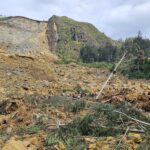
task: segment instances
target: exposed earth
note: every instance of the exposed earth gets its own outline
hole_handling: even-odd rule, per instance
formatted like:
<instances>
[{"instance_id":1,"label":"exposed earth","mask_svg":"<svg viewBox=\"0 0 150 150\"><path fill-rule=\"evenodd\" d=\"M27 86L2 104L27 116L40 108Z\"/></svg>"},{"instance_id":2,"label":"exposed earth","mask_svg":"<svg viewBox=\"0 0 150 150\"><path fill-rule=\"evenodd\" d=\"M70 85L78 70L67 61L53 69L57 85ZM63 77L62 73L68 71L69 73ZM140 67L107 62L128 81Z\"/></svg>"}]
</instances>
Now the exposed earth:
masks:
<instances>
[{"instance_id":1,"label":"exposed earth","mask_svg":"<svg viewBox=\"0 0 150 150\"><path fill-rule=\"evenodd\" d=\"M64 17L59 20L55 15L47 22L40 22L21 17L9 18L5 19L0 22L0 95L0 149L5 150L87 150L117 150L121 149L136 150L138 147L146 142L146 135L149 118L150 104L150 80L131 80L117 72L110 81L97 101L96 98L97 95L110 73L109 69L103 67L99 68L94 68L75 63L63 64L58 63L59 57L57 53L61 54L59 50L62 48L64 54L64 50L70 47L69 55L73 53L74 57L78 57L78 49L84 45L88 40L97 44L104 41L110 42L115 44L115 42L99 31L89 24L79 23ZM120 114L118 118L109 116L109 114L102 110L101 116L94 116L95 112L92 106L108 106L112 105L117 106L123 104L126 106L128 115ZM86 124L83 124L81 135L72 135L71 140L66 136L70 130L70 125L73 130L77 118L86 118L90 113L93 122L87 127L91 127L89 133L83 133L84 129L86 130ZM92 131L98 126L103 128L107 127L107 123L111 126L108 120L104 120L107 114L115 127L116 123L111 120L122 118L122 123L118 122L116 127L124 127L122 132L114 136L110 131L105 135L102 133L98 135L95 133L100 131ZM137 112L144 117L137 121ZM90 29L94 35L92 35L86 31ZM130 111L130 106L137 111ZM69 28L75 24L76 28ZM62 35L68 32L67 37ZM78 48L74 48L78 42ZM54 136L59 134L59 138ZM63 26L55 27L60 24ZM146 122L146 128L143 122ZM79 149L78 145L82 146ZM69 39L67 42L65 38Z\"/></svg>"},{"instance_id":2,"label":"exposed earth","mask_svg":"<svg viewBox=\"0 0 150 150\"><path fill-rule=\"evenodd\" d=\"M119 74L115 74L113 78L104 91L101 97L98 101L94 100L96 95L109 74L109 71L105 69L90 68L72 63L65 65L55 63L56 58L51 56L30 57L8 54L1 50L0 57L0 93L1 97L0 114L0 131L1 135L0 140L0 145L2 150L9 150L13 145L15 150L25 150L50 149L44 145L47 135L57 128L57 123L66 124L74 120L78 116L84 116L91 110L84 109L75 114L73 112L69 112L65 110L66 103L71 103L79 99L84 98L87 103L110 103L117 104L123 101L130 103L135 107L148 112L150 109L150 86L149 81L141 80L129 80ZM106 140L97 140L89 137L84 139L88 141L89 149L111 149L108 145L114 145L116 139L108 136ZM132 149L136 149L139 141L139 143L142 142L142 135L138 133L133 134L129 133L125 141L127 143L132 143ZM31 127L36 123L41 116L42 118L42 128ZM60 143L55 145L55 149L65 149L64 144ZM82 95L78 90L79 86L84 92ZM136 140L139 140L137 143Z\"/></svg>"}]
</instances>

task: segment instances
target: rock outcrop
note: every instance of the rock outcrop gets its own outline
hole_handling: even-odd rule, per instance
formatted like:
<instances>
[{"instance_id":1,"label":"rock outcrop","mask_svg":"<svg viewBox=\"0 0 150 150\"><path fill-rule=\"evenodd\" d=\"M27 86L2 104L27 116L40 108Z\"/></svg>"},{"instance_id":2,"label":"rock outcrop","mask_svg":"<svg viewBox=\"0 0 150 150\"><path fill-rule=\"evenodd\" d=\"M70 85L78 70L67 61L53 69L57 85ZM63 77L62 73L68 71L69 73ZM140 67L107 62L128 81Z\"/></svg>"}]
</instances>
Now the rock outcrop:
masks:
<instances>
[{"instance_id":1,"label":"rock outcrop","mask_svg":"<svg viewBox=\"0 0 150 150\"><path fill-rule=\"evenodd\" d=\"M115 42L109 38L103 33L99 31L91 24L82 22L78 22L74 20L64 16L63 17L53 16L49 19L48 24L48 29L47 34L48 32L48 38L50 49L54 51L59 54L68 55L71 57L76 58L80 57L79 56L80 49L86 45L93 45L98 47L102 47L106 45L108 43L114 44Z\"/></svg>"},{"instance_id":2,"label":"rock outcrop","mask_svg":"<svg viewBox=\"0 0 150 150\"><path fill-rule=\"evenodd\" d=\"M32 54L37 55L35 54L42 53L50 51L49 50L46 33L47 27L47 22L42 21L38 21L23 17L7 17L0 20L0 49L4 49L10 53L24 54Z\"/></svg>"},{"instance_id":3,"label":"rock outcrop","mask_svg":"<svg viewBox=\"0 0 150 150\"><path fill-rule=\"evenodd\" d=\"M96 29L93 25L88 23L78 22L69 18L65 17L52 16L49 20L50 21L40 21L34 20L24 17L17 16L15 17L5 17L0 20L0 49L4 49L10 53L16 54L27 55L31 55L48 54L52 52L53 53L61 55L68 55L73 58L79 58L79 55L80 49L86 45L103 46L107 44L108 43L112 43L112 45L114 41L113 41L104 34Z\"/></svg>"}]
</instances>

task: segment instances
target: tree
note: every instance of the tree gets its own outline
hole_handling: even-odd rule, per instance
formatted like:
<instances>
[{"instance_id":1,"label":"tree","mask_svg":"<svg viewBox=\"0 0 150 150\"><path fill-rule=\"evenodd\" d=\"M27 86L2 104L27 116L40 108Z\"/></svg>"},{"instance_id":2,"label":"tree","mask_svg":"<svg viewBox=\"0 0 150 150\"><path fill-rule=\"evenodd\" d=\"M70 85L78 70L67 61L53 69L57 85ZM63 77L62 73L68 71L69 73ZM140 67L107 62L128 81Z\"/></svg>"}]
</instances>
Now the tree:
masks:
<instances>
[{"instance_id":1,"label":"tree","mask_svg":"<svg viewBox=\"0 0 150 150\"><path fill-rule=\"evenodd\" d=\"M137 68L138 71L142 70L142 67L140 66L144 65L144 59L145 61L144 52L143 50L139 50L137 56L136 60Z\"/></svg>"},{"instance_id":2,"label":"tree","mask_svg":"<svg viewBox=\"0 0 150 150\"><path fill-rule=\"evenodd\" d=\"M137 34L137 38L142 39L142 32L139 30Z\"/></svg>"},{"instance_id":3,"label":"tree","mask_svg":"<svg viewBox=\"0 0 150 150\"><path fill-rule=\"evenodd\" d=\"M82 62L88 63L95 62L93 61L98 61L98 48L94 46L88 46L90 45L86 46L82 48L81 47L80 54L80 58L84 61Z\"/></svg>"}]
</instances>

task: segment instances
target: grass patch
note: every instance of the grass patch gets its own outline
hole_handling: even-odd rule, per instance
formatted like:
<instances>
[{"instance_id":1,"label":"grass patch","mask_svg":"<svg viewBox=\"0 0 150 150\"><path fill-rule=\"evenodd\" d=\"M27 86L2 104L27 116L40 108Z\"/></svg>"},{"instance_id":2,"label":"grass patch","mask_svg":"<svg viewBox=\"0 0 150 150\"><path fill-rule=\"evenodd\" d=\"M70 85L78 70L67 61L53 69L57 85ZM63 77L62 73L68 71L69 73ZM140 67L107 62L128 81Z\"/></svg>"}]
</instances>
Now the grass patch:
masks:
<instances>
[{"instance_id":1,"label":"grass patch","mask_svg":"<svg viewBox=\"0 0 150 150\"><path fill-rule=\"evenodd\" d=\"M65 141L66 145L66 149L69 150L87 150L87 149L85 141L77 138L69 137L71 138L69 138Z\"/></svg>"},{"instance_id":2,"label":"grass patch","mask_svg":"<svg viewBox=\"0 0 150 150\"><path fill-rule=\"evenodd\" d=\"M65 109L67 111L75 113L79 112L79 111L84 109L86 105L86 102L83 100L78 100L74 103L68 104Z\"/></svg>"},{"instance_id":3,"label":"grass patch","mask_svg":"<svg viewBox=\"0 0 150 150\"><path fill-rule=\"evenodd\" d=\"M21 128L18 130L19 135L30 134L34 134L38 133L41 129L41 126L36 124L32 124L34 125L30 125L29 127Z\"/></svg>"},{"instance_id":4,"label":"grass patch","mask_svg":"<svg viewBox=\"0 0 150 150\"><path fill-rule=\"evenodd\" d=\"M117 112L115 111L119 111L124 113L134 118L141 120L141 121L150 122L150 119L143 115L142 112L126 104L123 104L116 106L109 104L96 104L91 107L91 108L93 111L87 115L83 117L80 117L74 120L73 122L62 128L62 132L65 134L77 136L77 135L88 136L104 137L109 136L118 136L124 134L125 131L129 125L130 123L130 128L139 129L140 129L140 126L134 122L134 121L123 115L121 115ZM147 130L147 128L145 125L145 130Z\"/></svg>"},{"instance_id":5,"label":"grass patch","mask_svg":"<svg viewBox=\"0 0 150 150\"><path fill-rule=\"evenodd\" d=\"M112 69L113 66L114 68L114 64L113 63L105 62L94 62L92 63L81 63L81 65L91 68L99 68Z\"/></svg>"},{"instance_id":6,"label":"grass patch","mask_svg":"<svg viewBox=\"0 0 150 150\"><path fill-rule=\"evenodd\" d=\"M56 64L65 65L66 64L75 63L79 65L91 68L99 68L110 69L110 70L114 67L114 63L108 62L103 62L105 61L101 62L97 62L89 63L84 63L79 60L72 59L70 58L65 57L61 59L54 62Z\"/></svg>"},{"instance_id":7,"label":"grass patch","mask_svg":"<svg viewBox=\"0 0 150 150\"><path fill-rule=\"evenodd\" d=\"M45 141L45 146L51 146L59 143L59 139L54 135L48 135Z\"/></svg>"}]
</instances>

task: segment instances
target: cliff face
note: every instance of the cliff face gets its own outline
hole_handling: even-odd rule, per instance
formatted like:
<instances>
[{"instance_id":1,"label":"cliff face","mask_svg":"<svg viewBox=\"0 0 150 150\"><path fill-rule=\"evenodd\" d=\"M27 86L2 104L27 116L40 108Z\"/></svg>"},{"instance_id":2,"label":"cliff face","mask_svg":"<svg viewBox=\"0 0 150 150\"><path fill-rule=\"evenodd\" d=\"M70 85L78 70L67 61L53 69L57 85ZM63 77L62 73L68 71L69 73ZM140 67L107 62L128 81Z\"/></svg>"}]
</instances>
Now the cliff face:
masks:
<instances>
[{"instance_id":1,"label":"cliff face","mask_svg":"<svg viewBox=\"0 0 150 150\"><path fill-rule=\"evenodd\" d=\"M7 18L1 19L0 24L0 48L8 51L11 53L31 54L34 54L49 50L46 33L47 27L47 22L38 21L29 19L24 17L9 17Z\"/></svg>"},{"instance_id":2,"label":"cliff face","mask_svg":"<svg viewBox=\"0 0 150 150\"><path fill-rule=\"evenodd\" d=\"M88 23L78 22L66 17L62 17L54 16L51 17L48 22L44 21L40 21L29 19L30 18L21 17L15 16L17 17L11 17L1 18L0 21L0 49L4 49L10 53L17 54L37 55L41 53L43 54L54 53L61 56L64 55L69 55L69 57L75 58L79 58L79 55L80 49L86 45L92 45L101 47L102 46L106 45L108 43L113 43L113 41L104 34L99 31L92 25Z\"/></svg>"}]
</instances>

